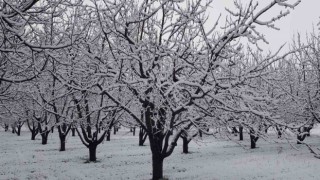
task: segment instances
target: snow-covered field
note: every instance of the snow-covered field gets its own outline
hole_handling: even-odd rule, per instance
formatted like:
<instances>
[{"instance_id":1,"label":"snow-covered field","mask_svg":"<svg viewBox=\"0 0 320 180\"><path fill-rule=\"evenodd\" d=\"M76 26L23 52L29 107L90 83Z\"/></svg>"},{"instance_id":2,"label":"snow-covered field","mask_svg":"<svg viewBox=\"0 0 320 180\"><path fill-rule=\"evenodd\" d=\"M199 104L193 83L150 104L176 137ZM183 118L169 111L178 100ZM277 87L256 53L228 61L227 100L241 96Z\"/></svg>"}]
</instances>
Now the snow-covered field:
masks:
<instances>
[{"instance_id":1,"label":"snow-covered field","mask_svg":"<svg viewBox=\"0 0 320 180\"><path fill-rule=\"evenodd\" d=\"M66 148L66 152L59 152L59 141L57 132L50 135L47 145L41 145L40 135L36 141L31 141L29 131L23 131L21 136L19 137L9 132L0 131L0 179L27 179L34 180L41 179L64 180L75 179L79 180L98 179L116 180L125 179L151 179L151 155L148 143L142 147L138 147L138 136L133 136L127 129L121 129L117 135L111 135L111 142L105 142L98 147L97 152L98 163L87 163L88 153L88 149L82 144L77 136L75 137L68 136ZM320 179L320 160L313 157L304 145L296 145L293 137L292 141L298 151L290 145L284 140L277 143L268 142L261 139L257 142L258 148L253 150L249 149L249 144L248 137L245 136L244 148L235 142L206 137L201 141L191 142L189 149L191 154L182 154L181 141L178 145L173 154L164 161L164 174L167 179L206 179L213 180L218 179L224 180L233 179L237 180L242 179L274 179L278 180L283 179L301 179L305 180L310 179ZM304 141L320 147L318 132L313 134Z\"/></svg>"}]
</instances>

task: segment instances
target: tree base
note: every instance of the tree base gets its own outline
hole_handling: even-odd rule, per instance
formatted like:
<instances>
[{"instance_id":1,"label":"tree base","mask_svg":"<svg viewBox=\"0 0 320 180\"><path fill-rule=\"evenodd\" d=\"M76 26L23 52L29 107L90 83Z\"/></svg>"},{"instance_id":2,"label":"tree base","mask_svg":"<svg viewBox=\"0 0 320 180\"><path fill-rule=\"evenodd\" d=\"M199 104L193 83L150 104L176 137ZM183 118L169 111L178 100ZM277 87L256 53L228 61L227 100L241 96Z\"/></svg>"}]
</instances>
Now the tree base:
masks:
<instances>
[{"instance_id":1,"label":"tree base","mask_svg":"<svg viewBox=\"0 0 320 180\"><path fill-rule=\"evenodd\" d=\"M164 179L163 176L163 158L159 157L153 155L152 160L152 167L153 169L152 180L159 180Z\"/></svg>"}]
</instances>

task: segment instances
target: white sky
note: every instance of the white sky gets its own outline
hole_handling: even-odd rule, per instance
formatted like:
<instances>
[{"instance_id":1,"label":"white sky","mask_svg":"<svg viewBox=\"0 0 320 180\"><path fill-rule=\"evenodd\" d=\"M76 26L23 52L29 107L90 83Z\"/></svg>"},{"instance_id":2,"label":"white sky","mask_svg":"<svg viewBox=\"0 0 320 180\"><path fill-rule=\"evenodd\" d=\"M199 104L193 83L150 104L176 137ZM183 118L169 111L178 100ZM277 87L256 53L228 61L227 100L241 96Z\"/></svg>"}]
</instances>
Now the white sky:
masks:
<instances>
[{"instance_id":1,"label":"white sky","mask_svg":"<svg viewBox=\"0 0 320 180\"><path fill-rule=\"evenodd\" d=\"M289 49L289 45L293 40L293 36L296 36L298 32L301 34L302 40L305 39L305 34L312 31L314 25L316 32L319 32L317 25L320 21L320 0L300 0L302 1L294 10L287 8L290 10L290 14L275 23L276 27L280 28L280 31L279 31L265 27L262 28L260 32L261 32L265 35L267 40L270 44L259 43L259 46L265 50L263 51L269 51L267 50L276 51L282 45L286 43L285 49ZM211 20L213 25L221 12L223 16L225 12L225 7L232 9L234 0L213 0L212 8L212 12L210 12L210 22ZM287 11L284 7L280 8L279 7L275 7L261 18L264 20L269 20L276 15L278 15L281 10L284 12ZM273 0L254 0L254 2L259 2L260 9ZM240 1L247 4L251 0L242 0ZM298 0L288 0L288 3L294 3ZM208 24L212 25L209 21ZM221 22L223 18L219 21Z\"/></svg>"},{"instance_id":2,"label":"white sky","mask_svg":"<svg viewBox=\"0 0 320 180\"><path fill-rule=\"evenodd\" d=\"M275 24L279 29L280 27L280 31L274 30L265 27L260 31L266 35L266 37L270 44L265 46L263 43L258 44L265 50L275 50L279 48L284 43L288 42L291 43L293 39L293 36L297 34L297 31L301 33L302 38L304 38L305 34L312 31L314 25L316 32L318 32L318 27L315 26L320 22L319 16L320 18L320 0L303 0L294 10L290 10L290 14L279 21ZM224 6L229 8L233 7L233 0L214 0L213 7L214 10L220 12L224 12ZM283 12L287 11L283 8L274 8L271 12L263 16L263 19L268 20L282 10ZM265 4L268 4L272 0L256 0L259 2L260 8ZM245 3L247 3L251 0L240 0ZM290 0L287 2L294 2L297 0ZM215 20L218 17L214 17ZM288 48L288 43L287 44L287 50ZM215 12L213 14L217 15Z\"/></svg>"}]
</instances>

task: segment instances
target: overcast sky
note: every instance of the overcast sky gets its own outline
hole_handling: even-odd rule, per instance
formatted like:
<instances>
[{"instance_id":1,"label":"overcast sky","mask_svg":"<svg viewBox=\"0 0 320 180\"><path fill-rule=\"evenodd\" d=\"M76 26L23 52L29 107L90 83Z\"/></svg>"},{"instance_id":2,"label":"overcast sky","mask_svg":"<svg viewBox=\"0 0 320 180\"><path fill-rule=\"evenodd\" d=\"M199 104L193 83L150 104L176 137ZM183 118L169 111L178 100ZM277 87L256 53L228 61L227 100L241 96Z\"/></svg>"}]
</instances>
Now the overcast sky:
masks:
<instances>
[{"instance_id":1,"label":"overcast sky","mask_svg":"<svg viewBox=\"0 0 320 180\"><path fill-rule=\"evenodd\" d=\"M320 11L320 0L303 0L294 10L289 10L292 12L281 20L276 23L276 26L280 28L280 31L269 29L264 28L262 32L266 35L267 39L270 43L270 45L262 45L260 46L267 50L269 47L271 51L280 47L283 43L288 42L292 42L293 36L299 32L304 35L308 32L312 32L312 25L314 25L318 33L318 27L315 26L319 23ZM225 7L233 7L233 0L215 0L213 8L217 11L223 12ZM281 8L274 8L273 11L267 14L262 18L266 20L270 18L272 14L274 15L280 12ZM269 0L259 0L260 8L265 4L272 2ZM248 0L242 0L242 2L247 3L250 1ZM289 0L289 2L294 2L297 0ZM282 7L283 12L286 10Z\"/></svg>"}]
</instances>

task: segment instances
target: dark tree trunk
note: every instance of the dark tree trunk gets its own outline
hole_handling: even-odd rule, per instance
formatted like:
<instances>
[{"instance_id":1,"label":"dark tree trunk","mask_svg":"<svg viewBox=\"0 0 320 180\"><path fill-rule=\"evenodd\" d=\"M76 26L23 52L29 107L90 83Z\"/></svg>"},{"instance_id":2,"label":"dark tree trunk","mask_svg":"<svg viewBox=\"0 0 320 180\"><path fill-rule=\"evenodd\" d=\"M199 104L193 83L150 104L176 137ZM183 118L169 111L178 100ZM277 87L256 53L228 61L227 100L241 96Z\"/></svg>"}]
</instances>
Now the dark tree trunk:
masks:
<instances>
[{"instance_id":1,"label":"dark tree trunk","mask_svg":"<svg viewBox=\"0 0 320 180\"><path fill-rule=\"evenodd\" d=\"M297 141L298 139L297 144L303 144L300 142L304 141L304 140L307 135L305 134L303 135L297 135Z\"/></svg>"},{"instance_id":2,"label":"dark tree trunk","mask_svg":"<svg viewBox=\"0 0 320 180\"><path fill-rule=\"evenodd\" d=\"M19 137L21 134L21 127L23 127L18 125L17 128L16 133Z\"/></svg>"},{"instance_id":3,"label":"dark tree trunk","mask_svg":"<svg viewBox=\"0 0 320 180\"><path fill-rule=\"evenodd\" d=\"M239 126L239 140L242 141L243 141L243 126Z\"/></svg>"},{"instance_id":4,"label":"dark tree trunk","mask_svg":"<svg viewBox=\"0 0 320 180\"><path fill-rule=\"evenodd\" d=\"M50 132L50 129L46 128L44 129L46 130L42 131L41 126L42 125L37 126L39 127L39 131L42 138L42 145L46 145L47 144L48 136Z\"/></svg>"},{"instance_id":5,"label":"dark tree trunk","mask_svg":"<svg viewBox=\"0 0 320 180\"><path fill-rule=\"evenodd\" d=\"M30 120L27 120L27 124L29 129L31 133L31 140L35 140L36 135L39 133L39 129L38 128L35 124L35 122L32 122L32 127L30 124L31 124L29 121Z\"/></svg>"},{"instance_id":6,"label":"dark tree trunk","mask_svg":"<svg viewBox=\"0 0 320 180\"><path fill-rule=\"evenodd\" d=\"M131 128L133 129L133 136L135 136L136 131L136 127Z\"/></svg>"},{"instance_id":7,"label":"dark tree trunk","mask_svg":"<svg viewBox=\"0 0 320 180\"><path fill-rule=\"evenodd\" d=\"M107 130L106 137L106 141L110 141L110 137L111 135L110 130Z\"/></svg>"},{"instance_id":8,"label":"dark tree trunk","mask_svg":"<svg viewBox=\"0 0 320 180\"><path fill-rule=\"evenodd\" d=\"M143 138L143 134L139 133L139 146L143 146L144 144Z\"/></svg>"},{"instance_id":9,"label":"dark tree trunk","mask_svg":"<svg viewBox=\"0 0 320 180\"><path fill-rule=\"evenodd\" d=\"M42 145L46 145L47 144L48 136L46 132L45 131L42 135L41 133L42 141Z\"/></svg>"},{"instance_id":10,"label":"dark tree trunk","mask_svg":"<svg viewBox=\"0 0 320 180\"><path fill-rule=\"evenodd\" d=\"M307 136L308 128L304 127L302 127L298 129L299 134L297 134L297 144L303 144L300 142L304 141L304 140Z\"/></svg>"},{"instance_id":11,"label":"dark tree trunk","mask_svg":"<svg viewBox=\"0 0 320 180\"><path fill-rule=\"evenodd\" d=\"M250 134L251 148L252 149L256 148L256 143L258 140L260 138L254 135L254 131L250 130Z\"/></svg>"},{"instance_id":12,"label":"dark tree trunk","mask_svg":"<svg viewBox=\"0 0 320 180\"><path fill-rule=\"evenodd\" d=\"M47 127L43 130L42 131L41 125L39 122L38 126L39 132L41 136L41 144L45 145L46 144L48 143L48 136L50 132L50 128L49 130Z\"/></svg>"},{"instance_id":13,"label":"dark tree trunk","mask_svg":"<svg viewBox=\"0 0 320 180\"><path fill-rule=\"evenodd\" d=\"M88 125L87 128L87 133L89 138L92 138L92 135L91 126Z\"/></svg>"},{"instance_id":14,"label":"dark tree trunk","mask_svg":"<svg viewBox=\"0 0 320 180\"><path fill-rule=\"evenodd\" d=\"M202 132L203 131L199 130L199 135L202 139Z\"/></svg>"},{"instance_id":15,"label":"dark tree trunk","mask_svg":"<svg viewBox=\"0 0 320 180\"><path fill-rule=\"evenodd\" d=\"M280 131L278 131L278 138L281 138L282 134L282 132Z\"/></svg>"},{"instance_id":16,"label":"dark tree trunk","mask_svg":"<svg viewBox=\"0 0 320 180\"><path fill-rule=\"evenodd\" d=\"M304 140L306 135L299 135L298 133L297 138L297 144L303 144L301 142Z\"/></svg>"},{"instance_id":17,"label":"dark tree trunk","mask_svg":"<svg viewBox=\"0 0 320 180\"><path fill-rule=\"evenodd\" d=\"M47 120L46 122L47 118L46 116L44 122L45 123L45 127L46 128L42 129L41 122L39 118L37 119L38 121L38 130L41 136L42 140L42 145L46 145L47 144L48 136L50 132L50 129L46 126L48 126L48 122Z\"/></svg>"},{"instance_id":18,"label":"dark tree trunk","mask_svg":"<svg viewBox=\"0 0 320 180\"><path fill-rule=\"evenodd\" d=\"M152 155L152 164L153 172L153 176L152 180L158 180L163 179L163 158L159 156L155 155Z\"/></svg>"},{"instance_id":19,"label":"dark tree trunk","mask_svg":"<svg viewBox=\"0 0 320 180\"><path fill-rule=\"evenodd\" d=\"M77 133L81 141L89 150L89 161L96 161L96 149L99 144L103 141L106 135L108 129L105 130L103 134L99 137L99 129L97 124L102 121L99 122L100 116L100 111L98 111L98 115L96 118L96 122L95 126L91 123L95 121L91 121L90 109L89 105L88 100L87 98L84 99L85 107L85 116L86 114L87 125L80 124L81 132L81 134L77 127L76 129ZM80 106L78 102L78 100L74 99L75 100L79 118L83 118L82 111ZM100 107L102 107L103 97L102 95ZM95 132L91 127L96 127ZM113 115L114 116L117 111L115 109ZM113 125L113 122L109 123Z\"/></svg>"},{"instance_id":20,"label":"dark tree trunk","mask_svg":"<svg viewBox=\"0 0 320 180\"><path fill-rule=\"evenodd\" d=\"M72 128L71 131L72 131L72 135L73 137L76 136L76 132L75 128Z\"/></svg>"},{"instance_id":21,"label":"dark tree trunk","mask_svg":"<svg viewBox=\"0 0 320 180\"><path fill-rule=\"evenodd\" d=\"M54 133L54 126L52 126L51 129L51 133Z\"/></svg>"},{"instance_id":22,"label":"dark tree trunk","mask_svg":"<svg viewBox=\"0 0 320 180\"><path fill-rule=\"evenodd\" d=\"M59 135L60 141L60 151L65 151L66 143L66 137L71 129L72 127L72 125L69 125L65 123L63 123L57 127Z\"/></svg>"},{"instance_id":23,"label":"dark tree trunk","mask_svg":"<svg viewBox=\"0 0 320 180\"><path fill-rule=\"evenodd\" d=\"M81 141L89 150L89 161L96 161L96 150L98 145L102 142L103 142L105 135L106 137L107 130L105 130L103 134L99 137L98 136L98 129L96 129L96 130L92 135L93 138L92 139L88 138L88 133L89 132L85 131L85 127L81 126L81 128L82 136L78 129L76 129L78 135Z\"/></svg>"},{"instance_id":24,"label":"dark tree trunk","mask_svg":"<svg viewBox=\"0 0 320 180\"><path fill-rule=\"evenodd\" d=\"M143 130L144 129L140 127L139 136L139 146L143 146L145 141L147 137L147 133Z\"/></svg>"},{"instance_id":25,"label":"dark tree trunk","mask_svg":"<svg viewBox=\"0 0 320 180\"><path fill-rule=\"evenodd\" d=\"M155 111L153 103L148 101L142 106L145 108L144 117L145 122L146 126L146 132L148 135L150 144L150 148L152 153L152 179L155 180L163 179L163 162L164 158L169 157L172 153L177 145L177 142L183 131L179 129L176 134L170 139L171 134L168 132L172 131L171 129L167 131L163 131L166 117L166 108L160 108L159 110ZM155 112L159 115L159 119L156 121L152 118ZM188 129L194 124L190 123L188 127L184 127L184 129ZM172 126L169 128L173 128Z\"/></svg>"},{"instance_id":26,"label":"dark tree trunk","mask_svg":"<svg viewBox=\"0 0 320 180\"><path fill-rule=\"evenodd\" d=\"M60 151L65 151L66 139L66 135L60 135Z\"/></svg>"},{"instance_id":27,"label":"dark tree trunk","mask_svg":"<svg viewBox=\"0 0 320 180\"><path fill-rule=\"evenodd\" d=\"M116 135L117 129L114 125L114 129L113 134Z\"/></svg>"},{"instance_id":28,"label":"dark tree trunk","mask_svg":"<svg viewBox=\"0 0 320 180\"><path fill-rule=\"evenodd\" d=\"M271 125L267 125L265 122L263 125L265 129L264 130L267 135L268 131L268 130L270 126Z\"/></svg>"},{"instance_id":29,"label":"dark tree trunk","mask_svg":"<svg viewBox=\"0 0 320 180\"><path fill-rule=\"evenodd\" d=\"M9 125L5 124L5 131L6 133L9 129Z\"/></svg>"},{"instance_id":30,"label":"dark tree trunk","mask_svg":"<svg viewBox=\"0 0 320 180\"><path fill-rule=\"evenodd\" d=\"M187 154L188 153L189 153L188 149L188 145L190 141L189 142L187 137L181 137L183 141L183 153Z\"/></svg>"},{"instance_id":31,"label":"dark tree trunk","mask_svg":"<svg viewBox=\"0 0 320 180\"><path fill-rule=\"evenodd\" d=\"M35 140L35 138L38 133L38 131L31 131L31 140Z\"/></svg>"},{"instance_id":32,"label":"dark tree trunk","mask_svg":"<svg viewBox=\"0 0 320 180\"><path fill-rule=\"evenodd\" d=\"M303 144L300 142L304 141L305 137L306 139L307 134L302 134L304 135L298 134L297 137L297 144Z\"/></svg>"},{"instance_id":33,"label":"dark tree trunk","mask_svg":"<svg viewBox=\"0 0 320 180\"><path fill-rule=\"evenodd\" d=\"M24 123L25 122L21 122L20 120L16 122L15 123L12 127L13 129L13 133L16 133L19 137L21 134L21 129Z\"/></svg>"},{"instance_id":34,"label":"dark tree trunk","mask_svg":"<svg viewBox=\"0 0 320 180\"><path fill-rule=\"evenodd\" d=\"M233 133L236 137L237 136L239 132L236 127L232 127L232 135Z\"/></svg>"},{"instance_id":35,"label":"dark tree trunk","mask_svg":"<svg viewBox=\"0 0 320 180\"><path fill-rule=\"evenodd\" d=\"M282 127L280 127L276 126L276 127L278 138L281 138L282 134Z\"/></svg>"},{"instance_id":36,"label":"dark tree trunk","mask_svg":"<svg viewBox=\"0 0 320 180\"><path fill-rule=\"evenodd\" d=\"M89 148L88 146L89 150L89 161L94 161L92 162L96 161L96 151L97 145L93 144L89 144Z\"/></svg>"},{"instance_id":37,"label":"dark tree trunk","mask_svg":"<svg viewBox=\"0 0 320 180\"><path fill-rule=\"evenodd\" d=\"M255 139L255 136L251 135L250 135L251 145L251 149L257 148L256 147L256 143L254 139Z\"/></svg>"}]
</instances>

